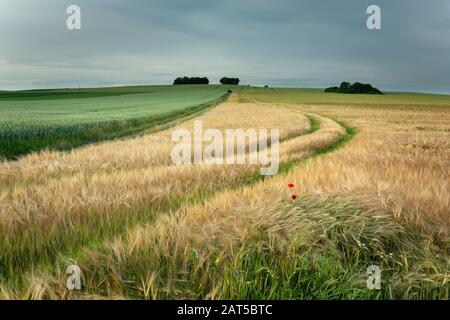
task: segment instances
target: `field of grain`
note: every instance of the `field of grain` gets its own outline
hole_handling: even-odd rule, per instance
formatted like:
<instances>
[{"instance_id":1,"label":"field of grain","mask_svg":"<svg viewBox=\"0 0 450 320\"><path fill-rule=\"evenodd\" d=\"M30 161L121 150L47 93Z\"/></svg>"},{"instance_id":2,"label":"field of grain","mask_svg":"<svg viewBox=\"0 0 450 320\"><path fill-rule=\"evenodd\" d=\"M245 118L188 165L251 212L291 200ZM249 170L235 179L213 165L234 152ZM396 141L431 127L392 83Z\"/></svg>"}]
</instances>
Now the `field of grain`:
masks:
<instances>
[{"instance_id":1,"label":"field of grain","mask_svg":"<svg viewBox=\"0 0 450 320\"><path fill-rule=\"evenodd\" d=\"M5 92L0 92L0 157L13 158L30 152L44 149L63 150L94 142L127 136L140 133L153 126L200 111L210 106L223 101L227 93L227 89L219 86L196 87L192 86L183 87L167 86L145 86L141 87L123 87L104 89L37 90L33 91Z\"/></svg>"},{"instance_id":2,"label":"field of grain","mask_svg":"<svg viewBox=\"0 0 450 320\"><path fill-rule=\"evenodd\" d=\"M4 161L0 166L0 298L57 299L111 298L128 299L449 299L450 225L450 97L404 93L373 96L324 94L316 90L239 87L227 102L163 130L124 140L104 142L68 151L46 151L25 156L17 161ZM204 128L279 128L281 135L280 156L281 166L277 177L261 177L255 165L211 165L173 166L170 158L171 134L176 127L192 130L194 120L202 120ZM66 288L66 267L72 263L82 269L82 291L71 291ZM382 270L382 290L368 290L366 268L377 264ZM119 95L110 99L126 99L127 95ZM299 196L296 200L290 199L293 192Z\"/></svg>"}]
</instances>

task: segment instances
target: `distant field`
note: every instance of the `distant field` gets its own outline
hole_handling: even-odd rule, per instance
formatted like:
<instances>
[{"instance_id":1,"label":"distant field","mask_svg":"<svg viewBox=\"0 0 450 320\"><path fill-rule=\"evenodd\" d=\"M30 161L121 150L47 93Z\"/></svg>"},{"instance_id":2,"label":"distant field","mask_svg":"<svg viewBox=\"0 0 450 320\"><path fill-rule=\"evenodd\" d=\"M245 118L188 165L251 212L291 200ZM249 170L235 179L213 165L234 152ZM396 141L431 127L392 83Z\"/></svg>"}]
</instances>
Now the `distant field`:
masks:
<instances>
[{"instance_id":1,"label":"distant field","mask_svg":"<svg viewBox=\"0 0 450 320\"><path fill-rule=\"evenodd\" d=\"M184 86L139 86L81 89L61 89L10 91L0 91L0 156L11 159L27 153L44 149L64 150L94 142L132 135L168 121L197 112L211 105L223 101L229 86L208 85L186 85ZM305 104L318 105L322 104L353 105L366 108L372 104L384 109L403 109L414 105L425 111L447 110L450 103L450 96L413 93L387 93L383 95L354 95L326 93L319 89L266 88L247 86L233 86L232 91L239 93L240 102L259 102L277 104Z\"/></svg>"},{"instance_id":2,"label":"distant field","mask_svg":"<svg viewBox=\"0 0 450 320\"><path fill-rule=\"evenodd\" d=\"M250 88L242 90L240 98L245 101L254 100L261 102L276 103L292 103L315 104L343 104L347 105L351 104L370 105L377 104L387 106L415 105L424 107L429 106L445 106L447 109L450 104L450 95L440 95L417 93L395 92L387 92L382 95L352 94L328 93L324 93L322 89L308 89L286 88L259 88L255 89Z\"/></svg>"},{"instance_id":3,"label":"distant field","mask_svg":"<svg viewBox=\"0 0 450 320\"><path fill-rule=\"evenodd\" d=\"M0 101L33 100L72 99L93 98L124 95L144 93L150 93L150 90L139 87L134 88L132 87L124 87L122 88L109 88L87 89L50 89L46 90L44 89L17 91L0 91Z\"/></svg>"},{"instance_id":4,"label":"distant field","mask_svg":"<svg viewBox=\"0 0 450 320\"><path fill-rule=\"evenodd\" d=\"M65 149L91 142L133 134L156 124L197 111L217 102L222 101L228 87L218 86L137 86L130 87L83 89L35 90L11 92L0 92L0 155L9 158L44 148Z\"/></svg>"}]
</instances>

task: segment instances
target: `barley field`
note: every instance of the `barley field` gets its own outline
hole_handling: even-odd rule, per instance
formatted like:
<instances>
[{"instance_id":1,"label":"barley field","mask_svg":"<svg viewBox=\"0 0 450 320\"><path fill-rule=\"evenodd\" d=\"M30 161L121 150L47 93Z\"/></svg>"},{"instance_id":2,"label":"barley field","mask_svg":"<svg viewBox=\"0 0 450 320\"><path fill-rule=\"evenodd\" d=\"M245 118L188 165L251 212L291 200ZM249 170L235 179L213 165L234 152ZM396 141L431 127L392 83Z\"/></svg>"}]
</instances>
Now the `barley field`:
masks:
<instances>
[{"instance_id":1,"label":"barley field","mask_svg":"<svg viewBox=\"0 0 450 320\"><path fill-rule=\"evenodd\" d=\"M450 220L450 96L396 93L376 96L325 94L318 90L244 87L239 86L222 102L148 126L138 134L67 150L45 149L22 156L16 160L3 160L0 165L0 298L5 299L449 299ZM216 128L223 132L229 128L275 128L280 130L280 170L276 176L260 176L258 165L173 165L170 156L172 130L183 128L191 131L199 119L205 128ZM77 264L82 272L82 290L67 290L66 267ZM381 290L368 290L366 269L372 265L380 266L381 272ZM102 98L114 104L143 97L142 88L136 87L134 93L118 93ZM197 105L220 98L224 91L216 89L198 95ZM81 103L92 98L88 92L70 101ZM55 104L64 101L64 91L52 98ZM49 101L37 94L30 102ZM167 105L178 104L167 97ZM160 87L148 88L157 92Z\"/></svg>"}]
</instances>

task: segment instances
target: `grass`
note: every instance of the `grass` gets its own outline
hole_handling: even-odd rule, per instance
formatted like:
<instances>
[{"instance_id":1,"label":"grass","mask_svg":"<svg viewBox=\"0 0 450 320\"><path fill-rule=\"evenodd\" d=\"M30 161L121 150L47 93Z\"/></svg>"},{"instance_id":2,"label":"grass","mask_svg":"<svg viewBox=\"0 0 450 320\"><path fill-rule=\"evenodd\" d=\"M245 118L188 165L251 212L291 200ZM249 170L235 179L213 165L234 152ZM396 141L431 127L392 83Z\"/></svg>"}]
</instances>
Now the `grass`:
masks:
<instances>
[{"instance_id":1,"label":"grass","mask_svg":"<svg viewBox=\"0 0 450 320\"><path fill-rule=\"evenodd\" d=\"M327 153L332 152L342 147L352 139L356 135L357 131L355 128L349 126L343 122L334 120L345 129L345 134L338 137L334 143L319 147L314 150L312 155L307 159L301 159L297 161L292 161L287 163L283 163L280 167L280 173L286 173L295 168L295 166L302 162L311 158L326 154ZM315 118L313 116L307 115L311 123L311 127L308 133L312 133L320 129L320 122Z\"/></svg>"},{"instance_id":2,"label":"grass","mask_svg":"<svg viewBox=\"0 0 450 320\"><path fill-rule=\"evenodd\" d=\"M274 103L309 104L349 104L353 105L364 104L372 105L376 104L380 106L384 105L447 106L450 104L450 95L444 95L431 94L407 92L387 92L383 95L345 94L324 93L322 89L282 88L268 88L248 86L221 86L211 85L207 86L197 85L186 85L184 86L140 86L82 89L50 89L15 91L0 91L0 102L5 101L28 100L32 101L41 100L62 100L108 97L136 94L170 95L179 92L184 92L189 95L196 91L202 91L206 88L210 91L222 90L223 91L230 89L240 94L240 101L253 101Z\"/></svg>"},{"instance_id":3,"label":"grass","mask_svg":"<svg viewBox=\"0 0 450 320\"><path fill-rule=\"evenodd\" d=\"M170 160L170 134L173 128L121 141L105 142L64 153L43 152L0 165L0 184L2 188L0 211L2 276L0 282L0 298L73 299L88 298L178 299L449 299L449 197L448 170L449 106L439 96L415 100L415 95L401 97L398 104L376 101L364 106L358 96L344 97L354 102L326 100L318 91L236 87L229 101L200 115L204 128L215 127L222 131L228 128L243 127L280 128L282 142L280 148L282 165L278 176L262 179L254 174L258 168L253 166L205 166L172 167ZM79 264L83 273L83 291L70 293L65 287L66 280L65 267L72 263ZM382 289L371 291L366 288L366 268L373 264L380 266L382 273ZM192 130L194 118L175 126ZM300 196L295 202L290 197L292 191ZM302 103L314 96L317 103ZM287 183L295 183L295 189L287 189ZM290 91L282 98L277 92Z\"/></svg>"},{"instance_id":4,"label":"grass","mask_svg":"<svg viewBox=\"0 0 450 320\"><path fill-rule=\"evenodd\" d=\"M450 95L441 95L417 93L395 92L387 92L382 95L352 94L324 93L322 89L275 88L257 88L254 90L248 89L241 92L240 97L241 101L254 101L266 103L273 103L278 104L282 103L289 104L308 104L363 105L376 105L379 107L400 108L405 107L406 109L411 105L434 109L440 107L447 108L450 104Z\"/></svg>"},{"instance_id":5,"label":"grass","mask_svg":"<svg viewBox=\"0 0 450 320\"><path fill-rule=\"evenodd\" d=\"M440 297L446 298L446 287L435 284L445 280L444 274L435 279L417 275L433 263L440 267L439 272L445 272L444 265L428 254L423 249L414 247L417 242L424 241L420 235L411 230L405 230L388 215L381 213L374 214L360 208L348 199L313 197L301 197L301 206L290 203L266 204L259 209L252 208L250 203L240 207L240 212L221 211L223 222L232 223L238 215L244 214L235 227L227 231L231 239L222 234L227 225L222 223L213 227L206 223L198 227L187 217L177 221L168 217L156 222L156 226L135 230L122 242L111 243L107 249L78 262L86 268L86 291L91 294L124 296L132 298L173 299L341 299L410 298L423 299ZM365 286L367 262L380 265L384 273L383 291L369 291ZM184 228L195 234L189 237L180 237ZM403 274L406 263L413 265L407 276ZM412 282L408 278L413 272L418 277ZM431 260L413 259L424 256ZM205 242L207 238L211 239L205 247ZM101 282L102 287L95 286ZM201 229L203 233L196 233Z\"/></svg>"},{"instance_id":6,"label":"grass","mask_svg":"<svg viewBox=\"0 0 450 320\"><path fill-rule=\"evenodd\" d=\"M119 88L113 91L109 89L109 91L97 89L81 89L57 90L53 89L47 90L36 90L14 91L0 91L0 101L9 101L14 102L18 100L25 101L50 100L82 99L89 98L109 97L133 94L142 94L149 93L149 90L143 91L127 90L123 88Z\"/></svg>"}]
</instances>

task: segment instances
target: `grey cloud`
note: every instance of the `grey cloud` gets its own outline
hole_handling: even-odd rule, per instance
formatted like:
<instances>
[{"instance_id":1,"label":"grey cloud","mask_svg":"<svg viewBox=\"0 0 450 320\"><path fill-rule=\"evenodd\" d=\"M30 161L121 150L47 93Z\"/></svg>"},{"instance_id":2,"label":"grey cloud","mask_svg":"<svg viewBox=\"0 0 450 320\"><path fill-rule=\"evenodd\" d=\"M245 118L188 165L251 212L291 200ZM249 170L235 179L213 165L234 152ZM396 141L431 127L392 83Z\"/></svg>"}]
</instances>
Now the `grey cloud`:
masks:
<instances>
[{"instance_id":1,"label":"grey cloud","mask_svg":"<svg viewBox=\"0 0 450 320\"><path fill-rule=\"evenodd\" d=\"M203 0L40 0L2 0L0 8L0 89L11 89L33 87L87 86L140 83L168 83L174 76L188 74L206 75L216 82L221 75L239 76L246 82L284 86L311 86L320 87L333 84L341 80L370 82L383 89L393 89L450 92L450 3L446 0L393 0L325 0L321 1L307 0L233 0L225 1ZM74 2L82 8L82 31L70 31L65 28L65 9ZM370 32L365 26L366 9L369 4L381 5L383 30Z\"/></svg>"}]
</instances>

